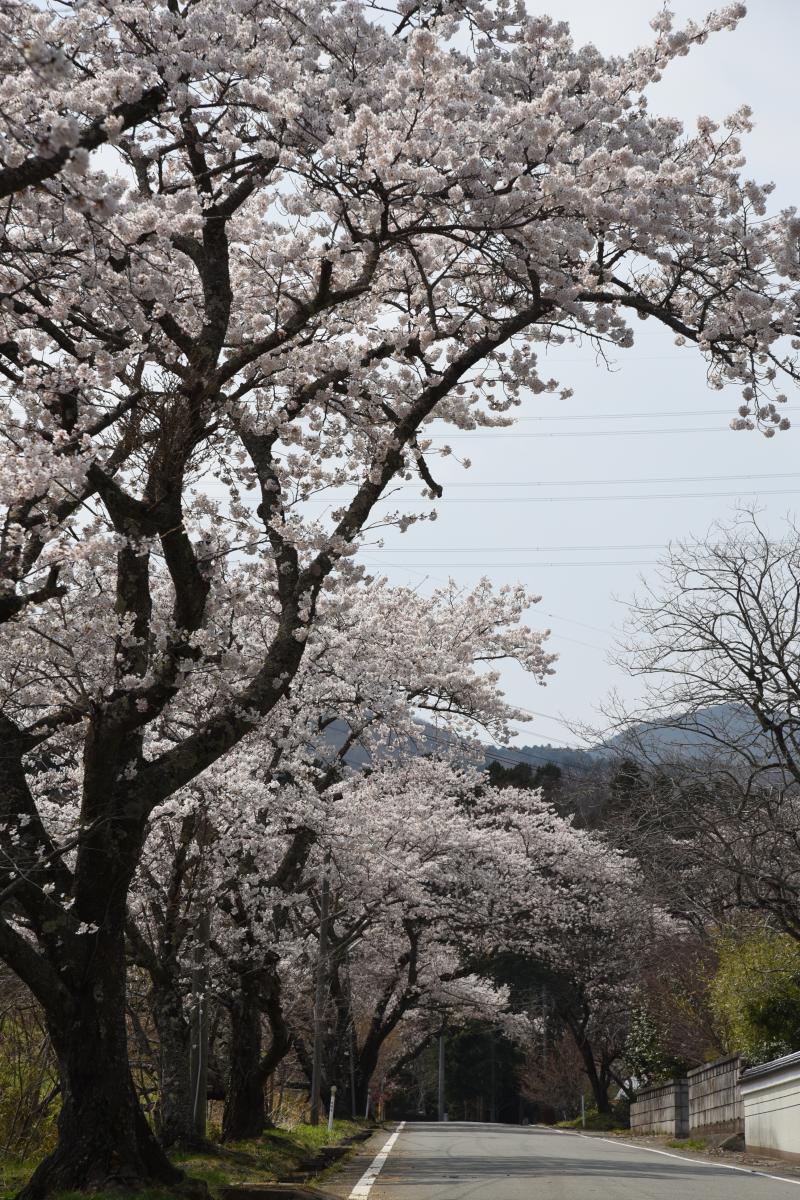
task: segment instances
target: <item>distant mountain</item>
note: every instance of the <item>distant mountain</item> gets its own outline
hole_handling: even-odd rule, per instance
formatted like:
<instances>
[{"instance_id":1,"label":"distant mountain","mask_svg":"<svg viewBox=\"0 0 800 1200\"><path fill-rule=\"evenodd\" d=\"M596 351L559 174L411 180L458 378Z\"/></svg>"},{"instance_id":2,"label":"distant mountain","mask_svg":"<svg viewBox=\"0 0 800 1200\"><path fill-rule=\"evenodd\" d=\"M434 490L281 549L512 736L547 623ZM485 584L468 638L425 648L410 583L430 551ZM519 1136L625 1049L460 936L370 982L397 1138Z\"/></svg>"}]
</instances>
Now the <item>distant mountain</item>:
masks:
<instances>
[{"instance_id":1,"label":"distant mountain","mask_svg":"<svg viewBox=\"0 0 800 1200\"><path fill-rule=\"evenodd\" d=\"M770 743L750 709L742 705L721 704L712 706L668 720L642 723L607 740L598 750L606 753L611 752L633 758L662 759L670 757L694 757L717 753L724 754L727 747L733 746L758 758L766 758L770 753Z\"/></svg>"},{"instance_id":2,"label":"distant mountain","mask_svg":"<svg viewBox=\"0 0 800 1200\"><path fill-rule=\"evenodd\" d=\"M509 767L517 763L526 763L535 768L550 763L575 771L588 771L595 757L603 751L593 750L583 750L547 745L530 746L486 746L486 764L494 760ZM415 723L416 731L413 741L413 750L420 755L433 755L444 747L455 748L459 745L458 737L421 720ZM321 738L320 748L328 746L338 750L349 735L349 726L344 720L338 719L328 725ZM349 766L356 768L368 765L370 757L359 744L347 751L345 760ZM382 754L389 757L405 752L409 746L409 740L398 738L395 742L390 741L382 747ZM471 745L468 752L471 760L474 756L474 749Z\"/></svg>"},{"instance_id":3,"label":"distant mountain","mask_svg":"<svg viewBox=\"0 0 800 1200\"><path fill-rule=\"evenodd\" d=\"M694 757L725 753L725 746L733 746L758 758L766 758L770 752L769 741L750 710L743 706L720 704L668 720L641 723L585 750L548 745L494 747L487 751L487 761L495 760L507 766L525 762L534 767L552 763L573 772L588 771L596 764L613 757L654 760L679 757Z\"/></svg>"},{"instance_id":4,"label":"distant mountain","mask_svg":"<svg viewBox=\"0 0 800 1200\"><path fill-rule=\"evenodd\" d=\"M567 770L581 772L590 770L593 764L602 754L602 750L590 749L585 750L544 744L531 746L508 746L488 748L486 754L487 763L495 760L504 766L512 766L522 762L534 768L550 763Z\"/></svg>"},{"instance_id":5,"label":"distant mountain","mask_svg":"<svg viewBox=\"0 0 800 1200\"><path fill-rule=\"evenodd\" d=\"M717 705L665 722L642 723L620 733L593 747L582 749L544 744L517 746L488 746L485 752L486 764L495 761L506 767L524 763L535 769L549 763L573 774L588 773L595 765L616 757L655 760L678 756L687 757L706 755L728 742L750 751L757 757L766 757L768 741L749 710L741 706ZM433 755L445 745L458 746L458 738L420 720L412 747L420 755ZM335 721L327 728L321 743L339 748L350 730L345 721ZM359 745L347 752L346 761L352 767L365 767L370 758ZM391 757L408 749L408 741L399 739L384 746L382 754Z\"/></svg>"}]
</instances>

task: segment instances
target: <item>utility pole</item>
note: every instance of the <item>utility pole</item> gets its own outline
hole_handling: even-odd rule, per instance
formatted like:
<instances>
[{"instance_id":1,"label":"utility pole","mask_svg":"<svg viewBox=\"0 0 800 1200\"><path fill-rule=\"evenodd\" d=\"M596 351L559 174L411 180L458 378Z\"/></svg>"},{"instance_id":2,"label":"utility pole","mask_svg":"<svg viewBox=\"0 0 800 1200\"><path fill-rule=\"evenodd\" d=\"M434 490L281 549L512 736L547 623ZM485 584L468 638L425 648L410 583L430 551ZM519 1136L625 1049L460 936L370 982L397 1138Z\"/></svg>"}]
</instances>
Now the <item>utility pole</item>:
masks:
<instances>
[{"instance_id":1,"label":"utility pole","mask_svg":"<svg viewBox=\"0 0 800 1200\"><path fill-rule=\"evenodd\" d=\"M209 1024L207 961L207 952L210 939L211 921L209 908L203 908L199 919L192 974L192 987L194 995L194 1010L192 1022L190 1044L190 1072L192 1107L192 1125L197 1136L204 1141L206 1136L207 1107Z\"/></svg>"},{"instance_id":2,"label":"utility pole","mask_svg":"<svg viewBox=\"0 0 800 1200\"><path fill-rule=\"evenodd\" d=\"M357 1119L357 1105L355 1075L355 1057L356 1049L353 1016L352 1011L352 993L351 996L350 1022L349 1031L349 1042L350 1054L349 1054L351 1102L351 1109L353 1121Z\"/></svg>"},{"instance_id":3,"label":"utility pole","mask_svg":"<svg viewBox=\"0 0 800 1200\"><path fill-rule=\"evenodd\" d=\"M347 996L349 1023L348 1028L348 1042L349 1076L351 1099L351 1112L353 1121L357 1119L356 1077L356 1040L350 957L350 947L346 950L347 984Z\"/></svg>"},{"instance_id":4,"label":"utility pole","mask_svg":"<svg viewBox=\"0 0 800 1200\"><path fill-rule=\"evenodd\" d=\"M311 1099L310 1123L313 1127L319 1124L320 1111L321 1079L324 1013L328 980L327 958L328 954L329 920L329 876L330 852L327 852L324 859L321 889L319 935L314 1004Z\"/></svg>"},{"instance_id":5,"label":"utility pole","mask_svg":"<svg viewBox=\"0 0 800 1200\"><path fill-rule=\"evenodd\" d=\"M490 1033L490 1092L489 1121L495 1124L497 1120L496 1107L496 1059L495 1032L493 1028Z\"/></svg>"},{"instance_id":6,"label":"utility pole","mask_svg":"<svg viewBox=\"0 0 800 1200\"><path fill-rule=\"evenodd\" d=\"M443 1122L445 1119L445 1045L444 1034L442 1031L439 1036L438 1053L438 1121Z\"/></svg>"}]
</instances>

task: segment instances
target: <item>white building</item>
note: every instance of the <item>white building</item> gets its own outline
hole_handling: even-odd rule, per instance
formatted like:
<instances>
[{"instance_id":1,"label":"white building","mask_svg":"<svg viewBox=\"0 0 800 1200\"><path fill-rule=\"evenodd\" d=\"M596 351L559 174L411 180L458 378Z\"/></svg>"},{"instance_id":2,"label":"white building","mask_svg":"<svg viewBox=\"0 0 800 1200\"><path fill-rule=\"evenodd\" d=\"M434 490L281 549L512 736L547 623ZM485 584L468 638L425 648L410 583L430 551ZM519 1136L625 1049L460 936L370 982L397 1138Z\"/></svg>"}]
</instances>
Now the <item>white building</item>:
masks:
<instances>
[{"instance_id":1,"label":"white building","mask_svg":"<svg viewBox=\"0 0 800 1200\"><path fill-rule=\"evenodd\" d=\"M745 1138L747 1152L800 1161L800 1051L746 1070L740 1078L744 1112Z\"/></svg>"}]
</instances>

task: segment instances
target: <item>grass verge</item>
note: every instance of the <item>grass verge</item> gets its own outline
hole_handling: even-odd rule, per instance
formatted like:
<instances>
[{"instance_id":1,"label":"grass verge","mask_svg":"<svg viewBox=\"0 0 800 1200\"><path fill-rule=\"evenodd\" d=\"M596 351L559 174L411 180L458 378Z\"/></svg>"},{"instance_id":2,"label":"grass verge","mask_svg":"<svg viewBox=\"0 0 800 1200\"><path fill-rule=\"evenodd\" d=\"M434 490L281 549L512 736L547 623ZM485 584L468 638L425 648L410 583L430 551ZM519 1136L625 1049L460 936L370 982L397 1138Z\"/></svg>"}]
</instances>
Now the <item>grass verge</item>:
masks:
<instances>
[{"instance_id":1,"label":"grass verge","mask_svg":"<svg viewBox=\"0 0 800 1200\"><path fill-rule=\"evenodd\" d=\"M340 1144L366 1126L363 1122L336 1120L329 1135L326 1123L318 1126L298 1125L293 1128L268 1131L261 1139L228 1145L218 1148L210 1146L208 1151L186 1151L170 1157L192 1179L205 1182L213 1200L218 1200L221 1189L229 1184L273 1182L303 1168L304 1163L324 1146ZM21 1163L0 1158L0 1200L12 1200L29 1178L36 1166L35 1162ZM149 1189L143 1192L126 1194L126 1200L175 1200L176 1193L167 1190ZM55 1200L86 1200L86 1193L68 1192L59 1195ZM119 1193L98 1193L92 1193L92 1200L119 1200Z\"/></svg>"},{"instance_id":2,"label":"grass verge","mask_svg":"<svg viewBox=\"0 0 800 1200\"><path fill-rule=\"evenodd\" d=\"M706 1149L706 1142L705 1138L689 1138L685 1139L671 1139L666 1142L667 1147L678 1149L696 1151L702 1151Z\"/></svg>"},{"instance_id":3,"label":"grass verge","mask_svg":"<svg viewBox=\"0 0 800 1200\"><path fill-rule=\"evenodd\" d=\"M605 1132L628 1131L628 1126L611 1114L587 1113L585 1120L585 1130L591 1132ZM580 1116L573 1119L557 1123L557 1128L583 1130L584 1126Z\"/></svg>"}]
</instances>

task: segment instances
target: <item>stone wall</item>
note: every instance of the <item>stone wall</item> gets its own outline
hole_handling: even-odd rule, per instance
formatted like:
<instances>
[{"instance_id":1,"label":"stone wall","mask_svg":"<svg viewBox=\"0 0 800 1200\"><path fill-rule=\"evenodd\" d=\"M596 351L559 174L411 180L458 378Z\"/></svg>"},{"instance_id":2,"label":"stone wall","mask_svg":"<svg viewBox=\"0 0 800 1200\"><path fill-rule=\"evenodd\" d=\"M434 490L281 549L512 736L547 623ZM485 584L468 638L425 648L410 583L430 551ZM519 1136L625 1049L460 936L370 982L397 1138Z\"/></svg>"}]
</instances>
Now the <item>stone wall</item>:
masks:
<instances>
[{"instance_id":1,"label":"stone wall","mask_svg":"<svg viewBox=\"0 0 800 1200\"><path fill-rule=\"evenodd\" d=\"M800 1052L758 1066L744 1072L741 1079L743 1101L746 1151L800 1162Z\"/></svg>"},{"instance_id":2,"label":"stone wall","mask_svg":"<svg viewBox=\"0 0 800 1200\"><path fill-rule=\"evenodd\" d=\"M684 1079L672 1079L660 1085L640 1090L630 1108L630 1128L641 1133L648 1132L666 1134L676 1137L686 1137L689 1131L689 1111L688 1082Z\"/></svg>"},{"instance_id":3,"label":"stone wall","mask_svg":"<svg viewBox=\"0 0 800 1200\"><path fill-rule=\"evenodd\" d=\"M741 1070L741 1060L739 1055L731 1055L692 1069L688 1073L688 1097L689 1127L691 1131L720 1131L742 1132L744 1125L742 1100L739 1082Z\"/></svg>"}]
</instances>

